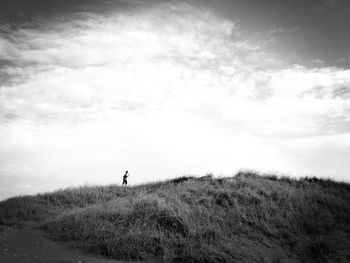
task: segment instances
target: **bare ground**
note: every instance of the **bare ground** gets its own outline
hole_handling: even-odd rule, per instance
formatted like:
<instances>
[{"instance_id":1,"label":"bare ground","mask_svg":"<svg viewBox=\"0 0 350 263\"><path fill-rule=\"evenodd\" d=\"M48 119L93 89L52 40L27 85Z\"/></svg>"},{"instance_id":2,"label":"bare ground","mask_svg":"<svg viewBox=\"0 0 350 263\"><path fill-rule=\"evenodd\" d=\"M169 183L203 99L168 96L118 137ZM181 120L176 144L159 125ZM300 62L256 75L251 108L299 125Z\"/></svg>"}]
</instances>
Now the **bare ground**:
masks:
<instances>
[{"instance_id":1,"label":"bare ground","mask_svg":"<svg viewBox=\"0 0 350 263\"><path fill-rule=\"evenodd\" d=\"M82 262L89 263L121 263L123 262L84 254L78 250L68 247L66 243L59 243L48 239L43 231L37 227L38 225L33 223L29 223L19 228L13 229L9 227L2 226L0 229L0 262L3 263L47 263L78 263Z\"/></svg>"}]
</instances>

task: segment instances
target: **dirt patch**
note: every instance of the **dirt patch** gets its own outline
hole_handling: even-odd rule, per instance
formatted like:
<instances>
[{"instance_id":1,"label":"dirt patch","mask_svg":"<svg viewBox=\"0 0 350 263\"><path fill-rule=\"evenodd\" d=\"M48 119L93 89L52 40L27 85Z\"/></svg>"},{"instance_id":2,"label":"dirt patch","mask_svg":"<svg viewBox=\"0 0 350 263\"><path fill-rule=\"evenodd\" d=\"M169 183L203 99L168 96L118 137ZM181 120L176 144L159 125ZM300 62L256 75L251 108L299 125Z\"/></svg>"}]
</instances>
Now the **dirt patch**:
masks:
<instances>
[{"instance_id":1,"label":"dirt patch","mask_svg":"<svg viewBox=\"0 0 350 263\"><path fill-rule=\"evenodd\" d=\"M30 263L114 263L121 263L123 262L84 254L77 250L69 248L68 246L62 243L58 243L51 240L46 237L45 233L34 225L27 225L18 229L13 229L9 227L1 225L0 228L0 262L13 263L23 262Z\"/></svg>"}]
</instances>

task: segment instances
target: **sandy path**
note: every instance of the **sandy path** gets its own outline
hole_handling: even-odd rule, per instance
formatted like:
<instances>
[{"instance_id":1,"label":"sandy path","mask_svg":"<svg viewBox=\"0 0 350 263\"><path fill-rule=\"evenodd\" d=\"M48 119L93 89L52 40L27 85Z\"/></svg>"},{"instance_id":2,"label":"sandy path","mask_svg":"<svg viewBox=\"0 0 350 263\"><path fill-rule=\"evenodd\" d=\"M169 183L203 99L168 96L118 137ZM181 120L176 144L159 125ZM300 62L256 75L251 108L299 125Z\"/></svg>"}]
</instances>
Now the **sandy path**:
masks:
<instances>
[{"instance_id":1,"label":"sandy path","mask_svg":"<svg viewBox=\"0 0 350 263\"><path fill-rule=\"evenodd\" d=\"M119 261L90 256L69 248L64 244L55 242L47 238L44 232L40 229L36 228L34 224L29 224L21 228L12 230L12 229L4 227L0 230L0 263L7 263L24 262L29 263L78 263L79 261L89 263L123 263Z\"/></svg>"}]
</instances>

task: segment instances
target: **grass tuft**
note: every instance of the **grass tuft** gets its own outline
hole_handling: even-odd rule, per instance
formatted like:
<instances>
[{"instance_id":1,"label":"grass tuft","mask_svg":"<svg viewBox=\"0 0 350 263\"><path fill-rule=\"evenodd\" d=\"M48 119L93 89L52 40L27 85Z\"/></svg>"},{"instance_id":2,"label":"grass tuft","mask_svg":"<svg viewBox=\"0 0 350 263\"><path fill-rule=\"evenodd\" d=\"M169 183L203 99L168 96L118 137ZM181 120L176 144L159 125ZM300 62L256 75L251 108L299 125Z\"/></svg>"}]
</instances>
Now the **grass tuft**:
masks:
<instances>
[{"instance_id":1,"label":"grass tuft","mask_svg":"<svg viewBox=\"0 0 350 263\"><path fill-rule=\"evenodd\" d=\"M212 174L201 177L186 176L162 182L152 183L126 188L113 185L109 186L86 186L61 190L52 193L12 198L0 203L0 223L4 225L15 225L27 220L45 220L44 229L53 239L74 241L82 249L88 252L122 260L145 260L171 262L270 262L262 251L268 251L278 247L278 257L272 259L273 262L284 262L283 255L291 255L300 261L309 262L326 262L330 260L349 257L346 247L350 247L350 185L326 179L303 178L299 180L283 176L260 174L254 171L241 171L236 176L216 179ZM344 244L337 247L333 244Z\"/></svg>"}]
</instances>

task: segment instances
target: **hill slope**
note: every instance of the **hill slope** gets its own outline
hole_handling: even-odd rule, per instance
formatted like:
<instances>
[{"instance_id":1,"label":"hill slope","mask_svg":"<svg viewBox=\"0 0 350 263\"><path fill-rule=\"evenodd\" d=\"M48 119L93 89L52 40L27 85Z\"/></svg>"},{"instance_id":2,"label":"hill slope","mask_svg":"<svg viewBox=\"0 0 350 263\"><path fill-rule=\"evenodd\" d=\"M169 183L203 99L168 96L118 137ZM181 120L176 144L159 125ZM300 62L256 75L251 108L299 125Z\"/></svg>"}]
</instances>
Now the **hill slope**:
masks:
<instances>
[{"instance_id":1,"label":"hill slope","mask_svg":"<svg viewBox=\"0 0 350 263\"><path fill-rule=\"evenodd\" d=\"M53 193L13 198L0 203L0 224L6 225L17 224L24 220L43 220L43 228L53 239L74 241L78 247L88 252L118 259L131 260L145 259L173 262L350 262L350 185L332 181L306 178L298 180L285 177L263 176L250 172L240 172L235 177L215 179L209 176L200 178L184 177L162 182L137 186L125 189L118 186L94 187L84 187L62 190Z\"/></svg>"}]
</instances>

